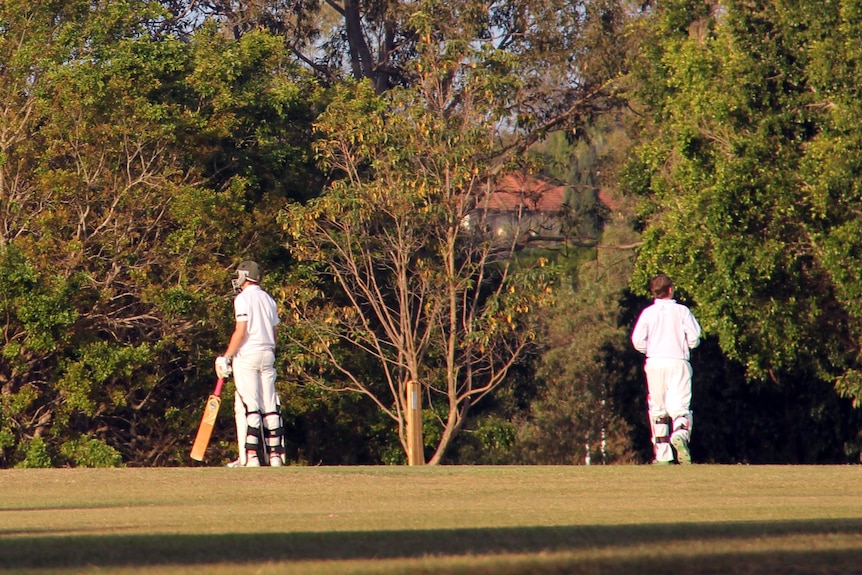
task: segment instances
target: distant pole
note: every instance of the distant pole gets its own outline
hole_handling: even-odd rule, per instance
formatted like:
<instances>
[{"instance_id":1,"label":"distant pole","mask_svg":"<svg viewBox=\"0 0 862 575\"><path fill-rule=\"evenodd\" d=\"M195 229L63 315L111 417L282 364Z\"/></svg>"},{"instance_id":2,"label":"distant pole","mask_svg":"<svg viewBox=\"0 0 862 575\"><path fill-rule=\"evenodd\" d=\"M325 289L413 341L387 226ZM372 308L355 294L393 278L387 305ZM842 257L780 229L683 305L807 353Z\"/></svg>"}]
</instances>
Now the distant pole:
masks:
<instances>
[{"instance_id":1,"label":"distant pole","mask_svg":"<svg viewBox=\"0 0 862 575\"><path fill-rule=\"evenodd\" d=\"M602 408L601 411L601 453L602 465L605 465L607 460L607 454L606 450L607 446L607 435L605 422L606 404L606 400L602 398L601 403Z\"/></svg>"},{"instance_id":2,"label":"distant pole","mask_svg":"<svg viewBox=\"0 0 862 575\"><path fill-rule=\"evenodd\" d=\"M407 444L408 465L425 465L424 450L424 446L422 436L422 418L420 384L416 381L410 380L407 384L407 401L406 422Z\"/></svg>"}]
</instances>

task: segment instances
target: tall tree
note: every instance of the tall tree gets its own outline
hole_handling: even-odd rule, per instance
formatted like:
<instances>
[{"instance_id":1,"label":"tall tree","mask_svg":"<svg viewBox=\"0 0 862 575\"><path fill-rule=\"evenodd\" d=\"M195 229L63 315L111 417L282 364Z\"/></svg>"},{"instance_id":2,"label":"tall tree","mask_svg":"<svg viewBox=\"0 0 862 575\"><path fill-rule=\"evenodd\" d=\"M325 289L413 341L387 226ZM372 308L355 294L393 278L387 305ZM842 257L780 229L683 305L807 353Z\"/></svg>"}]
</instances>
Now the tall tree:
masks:
<instances>
[{"instance_id":1,"label":"tall tree","mask_svg":"<svg viewBox=\"0 0 862 575\"><path fill-rule=\"evenodd\" d=\"M490 30L489 13L470 4L450 5L427 2L414 6L409 21L419 40L410 70L411 84L379 95L377 87L360 82L354 91L343 91L316 124L322 136L318 146L324 165L340 176L319 200L290 209L284 221L293 236L292 251L301 259L314 265L307 292L290 294L297 321L297 358L317 360L302 373L321 384L366 394L395 420L410 463L424 463L424 457L412 452L405 417L412 405L411 384L419 384L429 413L438 417L441 429L428 462L439 463L472 405L504 382L507 372L529 349L536 330L531 324L548 296L553 278L544 268L515 268L512 256L517 237L507 244L484 234L483 215L497 178L512 170L528 170L520 154L550 129L570 127L606 104L605 84L611 72L597 68L595 77L585 71L590 60L571 62L549 53L546 5L522 6L526 37L508 38L507 50L482 35ZM557 13L559 39L572 45L583 42L583 33L595 26L609 35L616 13L611 5L577 5ZM548 59L519 50L530 43ZM324 299L326 284L338 286L337 295ZM376 373L367 369L368 357L375 361Z\"/></svg>"},{"instance_id":2,"label":"tall tree","mask_svg":"<svg viewBox=\"0 0 862 575\"><path fill-rule=\"evenodd\" d=\"M572 210L571 216L579 223L575 229L599 232L591 249L558 249L557 259L568 263L553 306L543 311L545 330L542 336L541 355L535 363L537 394L524 414L514 447L518 462L549 464L620 463L636 459L638 429L631 424L628 412L634 407L638 416L643 416L643 385L635 367L640 359L628 340L629 325L623 321L625 310L624 302L639 236L634 227L637 205L621 192L615 175L628 156L632 143L626 136L625 122L629 114L605 115L582 130L587 138L570 141L559 133L548 139L549 145L534 147L553 159L547 165L565 174L576 193L586 197L580 205L588 208L587 197L595 202L593 209Z\"/></svg>"},{"instance_id":3,"label":"tall tree","mask_svg":"<svg viewBox=\"0 0 862 575\"><path fill-rule=\"evenodd\" d=\"M322 199L292 209L285 220L293 235L293 253L302 261L319 262L317 278L328 278L338 287L342 297L323 304L321 291L307 307L296 297L289 302L309 340L294 339L302 357L314 357L331 366L328 379L313 378L319 384L367 394L396 421L403 444L409 455L406 415L411 405L410 382L418 382L431 412L439 414L443 431L429 462L439 463L471 406L503 383L508 370L528 348L534 332L529 325L529 311L541 306L552 279L540 270L516 274L511 266L512 243L501 245L482 233L481 207L494 187L478 164L491 140L472 114L445 119L428 113L414 91L395 90L389 99L378 99L358 85L358 92L334 103L318 123L328 136L319 144L323 156L350 176L337 182ZM412 454L410 463L424 463L424 454ZM377 369L369 370L363 355L373 358ZM369 167L375 176L366 180L362 174ZM342 346L356 346L349 354Z\"/></svg>"},{"instance_id":4,"label":"tall tree","mask_svg":"<svg viewBox=\"0 0 862 575\"><path fill-rule=\"evenodd\" d=\"M298 59L330 81L348 76L370 81L378 94L394 86L408 85L414 82L411 62L420 55L417 48L422 41L419 22L414 17L417 10L427 13L438 30L440 39L450 39L456 30L465 38L484 43L492 49L518 55L522 63L523 79L544 97L534 101L535 118L541 120L547 105L565 100L568 107L576 104L583 94L571 92L574 88L624 66L625 51L618 48L622 37L616 33L630 2L615 0L496 0L490 3L465 0L454 2L424 1L419 3L396 0L291 0L162 0L174 16L170 23L192 27L202 13L217 18L238 37L246 32L263 28L283 38Z\"/></svg>"},{"instance_id":5,"label":"tall tree","mask_svg":"<svg viewBox=\"0 0 862 575\"><path fill-rule=\"evenodd\" d=\"M630 187L644 193L644 243L632 285L645 286L647 276L661 269L671 274L693 298L705 331L716 334L727 356L744 364L749 377L781 383L784 378L813 373L858 402L862 397L859 374L860 277L855 271L860 239L858 218L859 190L858 138L847 121L860 111L857 75L859 52L853 49L859 30L855 4L844 2L805 3L772 1L742 2L700 2L676 0L662 3L648 16L639 36L644 39L638 73L632 76L647 118L645 142L629 172Z\"/></svg>"}]
</instances>

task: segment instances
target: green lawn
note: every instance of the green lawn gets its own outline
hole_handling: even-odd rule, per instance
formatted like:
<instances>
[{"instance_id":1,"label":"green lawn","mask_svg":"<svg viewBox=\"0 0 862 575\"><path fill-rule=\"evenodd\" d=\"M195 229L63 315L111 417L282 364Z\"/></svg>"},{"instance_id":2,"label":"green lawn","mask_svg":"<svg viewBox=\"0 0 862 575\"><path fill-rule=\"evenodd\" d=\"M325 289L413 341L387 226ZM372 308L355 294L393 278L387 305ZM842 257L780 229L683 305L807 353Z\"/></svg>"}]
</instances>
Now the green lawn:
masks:
<instances>
[{"instance_id":1,"label":"green lawn","mask_svg":"<svg viewBox=\"0 0 862 575\"><path fill-rule=\"evenodd\" d=\"M862 573L862 466L696 466L626 466L604 467L299 467L244 469L211 468L0 470L0 573L214 573L327 573L600 574L609 573L681 575L715 573Z\"/></svg>"}]
</instances>

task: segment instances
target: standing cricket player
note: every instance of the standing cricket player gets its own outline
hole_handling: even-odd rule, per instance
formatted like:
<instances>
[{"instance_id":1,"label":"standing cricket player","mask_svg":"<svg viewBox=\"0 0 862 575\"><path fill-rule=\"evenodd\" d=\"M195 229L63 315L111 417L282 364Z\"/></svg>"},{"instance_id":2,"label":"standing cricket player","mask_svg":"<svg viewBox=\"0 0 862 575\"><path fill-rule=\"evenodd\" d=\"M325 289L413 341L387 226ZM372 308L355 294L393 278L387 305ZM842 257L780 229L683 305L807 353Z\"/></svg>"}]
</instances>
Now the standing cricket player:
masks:
<instances>
[{"instance_id":1,"label":"standing cricket player","mask_svg":"<svg viewBox=\"0 0 862 575\"><path fill-rule=\"evenodd\" d=\"M690 406L692 391L692 368L689 361L691 350L700 344L701 328L690 310L673 299L673 282L667 275L659 274L649 281L649 290L654 298L654 303L643 310L636 323L631 338L633 346L646 356L645 368L648 390L647 402L656 464L666 464L673 461L675 449L678 464L691 464L689 445L693 421Z\"/></svg>"},{"instance_id":2,"label":"standing cricket player","mask_svg":"<svg viewBox=\"0 0 862 575\"><path fill-rule=\"evenodd\" d=\"M225 377L233 373L236 390L235 406L238 423L237 430L241 465L258 468L261 464L258 453L266 454L270 466L282 466L284 450L282 439L284 432L275 385L276 373L274 366L276 338L276 326L279 322L276 303L260 286L261 270L257 263L245 260L238 267L232 283L236 295L234 302L235 327L225 353L216 359L215 366L218 377Z\"/></svg>"}]
</instances>

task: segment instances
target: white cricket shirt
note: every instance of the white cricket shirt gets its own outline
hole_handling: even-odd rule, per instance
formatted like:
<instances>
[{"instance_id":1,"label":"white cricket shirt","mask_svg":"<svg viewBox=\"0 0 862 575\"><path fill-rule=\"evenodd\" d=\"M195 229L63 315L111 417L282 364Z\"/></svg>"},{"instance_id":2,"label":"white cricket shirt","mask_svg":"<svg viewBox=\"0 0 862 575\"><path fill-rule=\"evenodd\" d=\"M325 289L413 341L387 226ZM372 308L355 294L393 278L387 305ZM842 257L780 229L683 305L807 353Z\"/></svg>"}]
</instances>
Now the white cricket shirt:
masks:
<instances>
[{"instance_id":1,"label":"white cricket shirt","mask_svg":"<svg viewBox=\"0 0 862 575\"><path fill-rule=\"evenodd\" d=\"M631 337L632 344L636 349L650 358L660 358L690 360L690 349L697 347L700 341L701 328L697 321L688 308L672 299L655 299L653 304L644 309L637 321Z\"/></svg>"},{"instance_id":2,"label":"white cricket shirt","mask_svg":"<svg viewBox=\"0 0 862 575\"><path fill-rule=\"evenodd\" d=\"M268 294L257 284L252 284L243 289L234 299L234 310L236 322L247 322L246 335L237 352L248 351L263 351L275 349L274 328L280 321L277 312L277 306L273 298Z\"/></svg>"}]
</instances>

